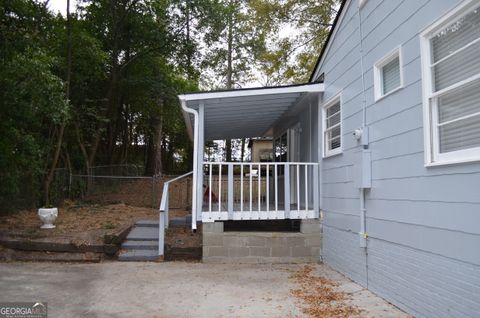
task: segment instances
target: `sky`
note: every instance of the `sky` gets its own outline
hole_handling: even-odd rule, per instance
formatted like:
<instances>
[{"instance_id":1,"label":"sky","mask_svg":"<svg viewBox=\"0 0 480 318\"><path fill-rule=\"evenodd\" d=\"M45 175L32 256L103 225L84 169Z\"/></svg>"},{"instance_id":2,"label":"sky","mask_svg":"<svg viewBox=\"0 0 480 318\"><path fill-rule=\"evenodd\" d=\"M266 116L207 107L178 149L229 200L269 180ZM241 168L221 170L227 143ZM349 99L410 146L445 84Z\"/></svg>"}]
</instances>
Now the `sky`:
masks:
<instances>
[{"instance_id":1,"label":"sky","mask_svg":"<svg viewBox=\"0 0 480 318\"><path fill-rule=\"evenodd\" d=\"M54 12L60 12L64 15L66 15L66 8L67 0L49 0L49 8ZM77 0L70 0L70 10L73 12L75 9Z\"/></svg>"}]
</instances>

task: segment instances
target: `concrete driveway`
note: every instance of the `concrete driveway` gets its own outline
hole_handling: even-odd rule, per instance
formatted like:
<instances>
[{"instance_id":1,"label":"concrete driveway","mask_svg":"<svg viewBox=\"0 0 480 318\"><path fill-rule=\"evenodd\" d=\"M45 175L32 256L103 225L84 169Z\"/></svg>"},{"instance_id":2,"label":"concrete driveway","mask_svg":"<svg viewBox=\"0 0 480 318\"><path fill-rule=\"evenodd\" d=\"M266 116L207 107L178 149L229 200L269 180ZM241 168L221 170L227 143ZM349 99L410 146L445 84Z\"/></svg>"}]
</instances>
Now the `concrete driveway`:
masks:
<instances>
[{"instance_id":1,"label":"concrete driveway","mask_svg":"<svg viewBox=\"0 0 480 318\"><path fill-rule=\"evenodd\" d=\"M13 301L39 301L48 302L49 317L297 317L303 317L300 305L297 300L290 295L290 289L297 287L289 277L293 271L300 269L302 265L246 265L188 263L178 262L152 263L131 263L108 262L99 264L12 263L0 263L0 302ZM340 282L340 289L352 294L353 298L352 302L366 311L361 317L408 317L406 314L324 265L316 265L316 271L322 275Z\"/></svg>"}]
</instances>

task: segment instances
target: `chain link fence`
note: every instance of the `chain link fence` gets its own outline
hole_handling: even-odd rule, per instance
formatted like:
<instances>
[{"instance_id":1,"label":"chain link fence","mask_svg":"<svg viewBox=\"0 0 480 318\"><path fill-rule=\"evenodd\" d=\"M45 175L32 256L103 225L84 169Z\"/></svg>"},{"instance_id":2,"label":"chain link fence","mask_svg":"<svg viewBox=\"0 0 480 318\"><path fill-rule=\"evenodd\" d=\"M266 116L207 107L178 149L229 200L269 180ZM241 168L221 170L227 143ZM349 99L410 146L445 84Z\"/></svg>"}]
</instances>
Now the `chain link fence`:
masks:
<instances>
[{"instance_id":1,"label":"chain link fence","mask_svg":"<svg viewBox=\"0 0 480 318\"><path fill-rule=\"evenodd\" d=\"M68 176L67 197L74 200L79 200L90 203L97 204L110 204L123 203L128 205L158 209L160 204L164 181L165 182L176 176L142 176L143 167L135 165L112 165L110 166L97 166L89 168L90 174L72 174ZM190 177L170 185L170 197L169 201L171 209L189 209L191 205L191 193L192 181ZM65 181L65 177L61 178Z\"/></svg>"}]
</instances>

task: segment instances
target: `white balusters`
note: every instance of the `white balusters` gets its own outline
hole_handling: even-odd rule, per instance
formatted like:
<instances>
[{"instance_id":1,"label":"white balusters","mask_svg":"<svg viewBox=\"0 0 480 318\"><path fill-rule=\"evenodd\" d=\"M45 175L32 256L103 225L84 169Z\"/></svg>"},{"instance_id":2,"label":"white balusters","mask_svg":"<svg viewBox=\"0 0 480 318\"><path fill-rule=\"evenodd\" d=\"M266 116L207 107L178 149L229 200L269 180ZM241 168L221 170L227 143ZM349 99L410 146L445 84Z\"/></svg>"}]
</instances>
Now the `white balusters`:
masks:
<instances>
[{"instance_id":1,"label":"white balusters","mask_svg":"<svg viewBox=\"0 0 480 318\"><path fill-rule=\"evenodd\" d=\"M309 194L309 190L308 186L309 182L308 177L308 166L304 166L305 178L305 189L304 193L305 197L305 218L308 212L308 208Z\"/></svg>"},{"instance_id":2,"label":"white balusters","mask_svg":"<svg viewBox=\"0 0 480 318\"><path fill-rule=\"evenodd\" d=\"M221 212L221 207L222 199L221 201L222 195L222 164L219 164L219 172L218 183L219 187L218 196L218 212Z\"/></svg>"},{"instance_id":3,"label":"white balusters","mask_svg":"<svg viewBox=\"0 0 480 318\"><path fill-rule=\"evenodd\" d=\"M277 218L278 208L278 168L277 170L278 165L275 165L274 168L274 172L275 178L274 176L275 182L274 180L275 186L275 215Z\"/></svg>"},{"instance_id":4,"label":"white balusters","mask_svg":"<svg viewBox=\"0 0 480 318\"><path fill-rule=\"evenodd\" d=\"M250 193L249 198L249 202L250 212L252 212L252 208L253 208L252 204L253 196L253 188L252 177L253 179L252 172L252 164L250 164L249 175L249 191Z\"/></svg>"},{"instance_id":5,"label":"white balusters","mask_svg":"<svg viewBox=\"0 0 480 318\"><path fill-rule=\"evenodd\" d=\"M258 170L257 174L258 180L258 210L260 213L261 209L261 166L262 165L258 164Z\"/></svg>"},{"instance_id":6,"label":"white balusters","mask_svg":"<svg viewBox=\"0 0 480 318\"><path fill-rule=\"evenodd\" d=\"M318 215L319 202L317 193L319 188L318 181L318 165L314 163L283 163L273 162L265 163L207 162L203 165L209 170L206 175L209 194L201 194L204 198L204 209L202 209L202 217L204 221L249 219L304 218L312 218ZM223 166L227 166L228 172L224 175ZM248 173L246 182L244 173ZM218 169L218 176L215 170ZM218 181L218 186L214 183Z\"/></svg>"},{"instance_id":7,"label":"white balusters","mask_svg":"<svg viewBox=\"0 0 480 318\"><path fill-rule=\"evenodd\" d=\"M268 213L270 210L269 203L270 205L269 196L270 190L269 175L269 171L270 165L268 164L266 164L266 204L267 220L269 217L269 213Z\"/></svg>"},{"instance_id":8,"label":"white balusters","mask_svg":"<svg viewBox=\"0 0 480 318\"><path fill-rule=\"evenodd\" d=\"M244 197L244 185L243 181L244 173L244 165L241 165L240 167L241 171L240 178L240 191L241 195L240 202L240 211L242 212L244 211L243 207Z\"/></svg>"},{"instance_id":9,"label":"white balusters","mask_svg":"<svg viewBox=\"0 0 480 318\"><path fill-rule=\"evenodd\" d=\"M213 168L211 163L210 162L209 169L209 187L208 192L209 190L209 212L212 212L212 190L213 192L212 185L212 172Z\"/></svg>"}]
</instances>

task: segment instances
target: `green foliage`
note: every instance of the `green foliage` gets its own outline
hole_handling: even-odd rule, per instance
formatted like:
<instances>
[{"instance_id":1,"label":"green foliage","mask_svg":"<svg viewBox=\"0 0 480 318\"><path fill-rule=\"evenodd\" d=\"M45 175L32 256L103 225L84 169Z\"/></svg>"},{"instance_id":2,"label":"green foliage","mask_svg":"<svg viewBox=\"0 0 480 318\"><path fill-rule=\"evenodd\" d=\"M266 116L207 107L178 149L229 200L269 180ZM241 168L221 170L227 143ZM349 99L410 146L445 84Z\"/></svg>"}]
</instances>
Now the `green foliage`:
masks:
<instances>
[{"instance_id":1,"label":"green foliage","mask_svg":"<svg viewBox=\"0 0 480 318\"><path fill-rule=\"evenodd\" d=\"M283 1L273 0L256 0L251 3L255 8L256 15L255 20L263 24L265 30L269 30L270 34L277 34L283 30L286 35L281 37L271 36L264 50L258 52L256 62L265 85L274 85L290 83L303 83L307 81L315 65L316 61L328 35L340 0L287 0Z\"/></svg>"},{"instance_id":2,"label":"green foliage","mask_svg":"<svg viewBox=\"0 0 480 318\"><path fill-rule=\"evenodd\" d=\"M210 88L227 88L240 87L254 79L254 71L256 52L263 50L265 46L266 30L251 17L255 16L255 9L250 2L235 0L222 0L218 2L215 26L218 28L212 32L211 36L206 38L206 57L202 64L207 74L213 74L202 79L203 86Z\"/></svg>"},{"instance_id":3,"label":"green foliage","mask_svg":"<svg viewBox=\"0 0 480 318\"><path fill-rule=\"evenodd\" d=\"M27 207L36 204L39 198L38 188L52 149L52 138L55 126L68 120L69 116L69 108L64 95L64 82L53 72L59 61L53 56L49 55L45 46L45 38L49 35L48 22L40 27L31 24L34 19L41 22L47 19L48 15L42 6L34 3L19 1L11 1L3 4L2 10L6 13L1 21L1 37L7 40L1 43L2 61L0 68L0 99L2 104L0 108L0 147L2 154L0 158L0 205L3 211L8 210L13 206ZM35 31L40 29L44 30L41 35Z\"/></svg>"},{"instance_id":4,"label":"green foliage","mask_svg":"<svg viewBox=\"0 0 480 318\"><path fill-rule=\"evenodd\" d=\"M39 206L48 176L88 171L92 165L133 163L146 166L146 174L185 172L191 168L192 150L177 97L178 93L198 91L200 83L207 88L230 88L242 86L262 74L267 85L303 81L311 70L329 29L337 0L141 0L79 0L77 8L72 8L70 16L55 15L47 9L48 0L5 0L0 2L0 88L0 212L16 207ZM52 191L44 192L56 203L62 199L64 188L58 176L51 181ZM296 37L279 38L275 36L286 24L301 31ZM51 173L55 167L64 168L61 173Z\"/></svg>"},{"instance_id":5,"label":"green foliage","mask_svg":"<svg viewBox=\"0 0 480 318\"><path fill-rule=\"evenodd\" d=\"M153 147L152 136L163 134L164 161L168 161L169 153L176 154L178 160L169 163L168 167L175 169L188 169L188 164L177 164L178 161L188 163L190 146L176 97L179 91L197 90L197 83L186 79L172 59L178 54L169 11L172 6L171 1L139 1L135 0L113 1L81 1L79 8L70 17L70 29L66 17L49 12L44 1L8 0L2 2L0 55L2 62L0 68L1 103L0 114L0 150L0 211L40 205L42 183L50 167L62 126L66 126L58 166L81 172L94 163L103 164L131 162L145 163L145 148ZM49 196L57 203L64 189L56 178L52 185L54 192ZM71 72L67 75L68 55L68 43L72 43L71 50ZM163 122L163 131L159 133L155 121ZM68 99L65 94L68 83L70 88Z\"/></svg>"}]
</instances>

